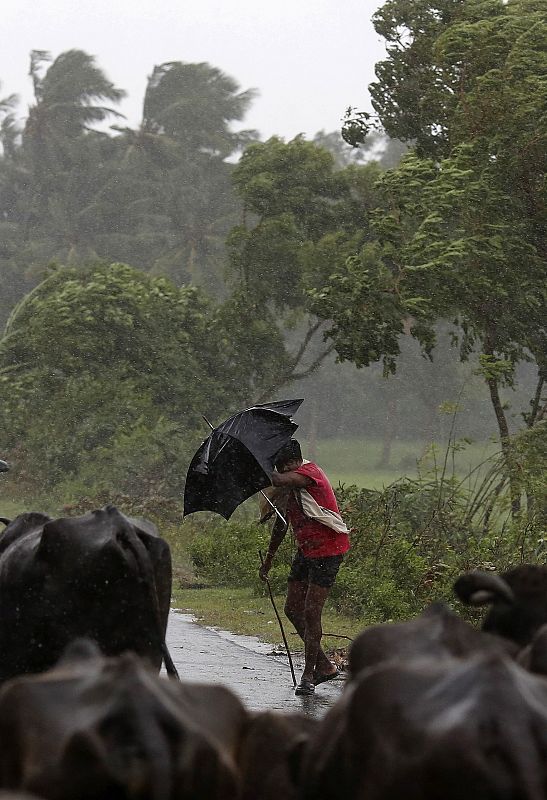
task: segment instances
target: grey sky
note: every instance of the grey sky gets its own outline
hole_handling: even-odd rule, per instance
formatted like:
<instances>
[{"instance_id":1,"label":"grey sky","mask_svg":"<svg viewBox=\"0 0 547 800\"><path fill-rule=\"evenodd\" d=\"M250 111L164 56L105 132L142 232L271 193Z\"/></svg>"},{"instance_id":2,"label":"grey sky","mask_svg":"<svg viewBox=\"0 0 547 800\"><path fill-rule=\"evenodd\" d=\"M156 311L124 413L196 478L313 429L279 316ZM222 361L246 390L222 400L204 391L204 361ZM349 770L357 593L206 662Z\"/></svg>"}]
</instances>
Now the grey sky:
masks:
<instances>
[{"instance_id":1,"label":"grey sky","mask_svg":"<svg viewBox=\"0 0 547 800\"><path fill-rule=\"evenodd\" d=\"M242 89L255 88L260 92L243 126L258 129L263 137L278 134L289 139L301 132L311 136L319 130L331 131L340 128L340 120L348 104L369 108L367 86L374 78L374 64L385 55L382 42L369 21L382 0L274 0L270 3L253 0L99 0L4 0L2 11L3 41L0 64L1 97L16 91L22 97L21 117L32 97L28 73L30 49L48 50L55 57L65 50L77 47L93 55L112 81L129 93L120 110L127 116L129 124L138 125L146 80L154 65L169 61L207 61L237 79Z\"/></svg>"}]
</instances>

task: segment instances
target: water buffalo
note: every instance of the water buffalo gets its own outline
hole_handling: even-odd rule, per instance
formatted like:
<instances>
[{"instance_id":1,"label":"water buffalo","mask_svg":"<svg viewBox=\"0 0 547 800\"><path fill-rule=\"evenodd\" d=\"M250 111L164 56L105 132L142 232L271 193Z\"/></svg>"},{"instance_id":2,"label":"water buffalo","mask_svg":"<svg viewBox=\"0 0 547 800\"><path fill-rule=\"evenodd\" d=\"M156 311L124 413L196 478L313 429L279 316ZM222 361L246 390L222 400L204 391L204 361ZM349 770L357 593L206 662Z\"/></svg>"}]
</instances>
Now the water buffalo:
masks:
<instances>
[{"instance_id":1,"label":"water buffalo","mask_svg":"<svg viewBox=\"0 0 547 800\"><path fill-rule=\"evenodd\" d=\"M241 800L297 800L300 770L306 751L319 723L317 720L300 713L283 713L268 711L252 715L239 750L238 762L242 786Z\"/></svg>"},{"instance_id":2,"label":"water buffalo","mask_svg":"<svg viewBox=\"0 0 547 800\"><path fill-rule=\"evenodd\" d=\"M463 658L478 652L490 652L516 654L518 648L497 638L478 631L453 612L444 604L436 603L427 608L421 615L411 620L399 623L389 623L374 625L366 628L357 636L350 647L348 663L349 678L354 679L360 671L387 661L398 660L403 664L414 658Z\"/></svg>"},{"instance_id":3,"label":"water buffalo","mask_svg":"<svg viewBox=\"0 0 547 800\"><path fill-rule=\"evenodd\" d=\"M46 514L24 513L8 524L0 540L0 682L19 674L44 671L54 665L68 643L77 637L86 636L94 640L105 655L115 655L131 650L146 658L158 671L163 659L169 672L176 673L165 644L165 638L171 591L171 563L169 547L150 522L128 518L111 505L80 517L51 519Z\"/></svg>"},{"instance_id":4,"label":"water buffalo","mask_svg":"<svg viewBox=\"0 0 547 800\"><path fill-rule=\"evenodd\" d=\"M231 800L239 797L240 781L236 762L237 750L248 721L248 714L236 696L222 686L182 683L157 676L133 652L114 658L104 658L90 641L76 640L53 669L44 673L19 677L5 683L0 690L0 786L13 790L34 792L48 800L187 800L199 798L214 800Z\"/></svg>"},{"instance_id":5,"label":"water buffalo","mask_svg":"<svg viewBox=\"0 0 547 800\"><path fill-rule=\"evenodd\" d=\"M499 636L514 642L521 648L529 644L540 627L547 623L547 567L534 565L521 565L499 575L477 571L465 573L454 584L454 592L463 603L477 606L491 605L482 625L482 630Z\"/></svg>"},{"instance_id":6,"label":"water buffalo","mask_svg":"<svg viewBox=\"0 0 547 800\"><path fill-rule=\"evenodd\" d=\"M482 654L466 659L415 659L408 662L390 662L361 672L320 724L320 728L309 749L303 771L301 796L305 800L401 800L459 800L463 797L473 800L516 798L520 800L545 800L547 787L547 681L527 672L506 655Z\"/></svg>"}]
</instances>

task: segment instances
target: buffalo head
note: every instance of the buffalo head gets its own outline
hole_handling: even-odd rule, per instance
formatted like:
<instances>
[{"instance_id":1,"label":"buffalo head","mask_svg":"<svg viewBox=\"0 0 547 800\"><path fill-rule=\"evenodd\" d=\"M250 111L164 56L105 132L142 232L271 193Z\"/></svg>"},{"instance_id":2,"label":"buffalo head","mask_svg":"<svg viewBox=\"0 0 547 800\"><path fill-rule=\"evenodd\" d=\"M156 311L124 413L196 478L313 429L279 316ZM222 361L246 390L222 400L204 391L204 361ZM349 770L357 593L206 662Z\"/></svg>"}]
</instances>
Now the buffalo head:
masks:
<instances>
[{"instance_id":1,"label":"buffalo head","mask_svg":"<svg viewBox=\"0 0 547 800\"><path fill-rule=\"evenodd\" d=\"M454 592L461 601L469 605L481 606L486 604L491 606L482 624L483 630L511 640L523 647L530 643L535 634L543 624L547 623L547 567L534 565L521 565L500 575L475 571L464 574L454 583Z\"/></svg>"}]
</instances>

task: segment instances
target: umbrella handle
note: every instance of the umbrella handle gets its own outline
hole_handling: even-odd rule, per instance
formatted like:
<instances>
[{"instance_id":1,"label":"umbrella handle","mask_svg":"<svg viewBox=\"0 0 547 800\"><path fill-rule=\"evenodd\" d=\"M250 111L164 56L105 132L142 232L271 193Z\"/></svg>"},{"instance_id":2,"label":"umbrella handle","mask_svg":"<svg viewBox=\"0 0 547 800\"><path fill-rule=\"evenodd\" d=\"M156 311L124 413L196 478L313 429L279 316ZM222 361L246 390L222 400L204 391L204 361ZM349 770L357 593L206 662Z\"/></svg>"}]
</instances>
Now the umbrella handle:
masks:
<instances>
[{"instance_id":1,"label":"umbrella handle","mask_svg":"<svg viewBox=\"0 0 547 800\"><path fill-rule=\"evenodd\" d=\"M260 490L260 493L268 503L281 521L286 528L288 523L276 506L265 493L263 490Z\"/></svg>"}]
</instances>

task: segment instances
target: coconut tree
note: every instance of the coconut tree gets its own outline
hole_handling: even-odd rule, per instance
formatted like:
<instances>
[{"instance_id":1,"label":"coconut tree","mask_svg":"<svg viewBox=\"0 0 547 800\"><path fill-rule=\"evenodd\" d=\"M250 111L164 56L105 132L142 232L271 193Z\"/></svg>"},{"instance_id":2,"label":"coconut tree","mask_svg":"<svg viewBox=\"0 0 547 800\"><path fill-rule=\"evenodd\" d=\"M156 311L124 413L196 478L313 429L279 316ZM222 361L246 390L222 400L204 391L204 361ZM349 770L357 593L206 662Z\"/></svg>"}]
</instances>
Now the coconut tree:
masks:
<instances>
[{"instance_id":1,"label":"coconut tree","mask_svg":"<svg viewBox=\"0 0 547 800\"><path fill-rule=\"evenodd\" d=\"M236 221L239 206L231 187L232 166L226 159L256 135L253 131L234 131L231 126L242 119L254 94L252 90L242 92L235 81L220 70L206 63L194 64L171 62L155 66L149 78L144 99L142 120L138 130L117 127L123 154L120 159L119 172L112 184L113 219L118 219L117 231L123 230L127 246L132 247L131 238L138 229L140 251L146 251L153 271L168 275L178 283L205 283L214 291L220 291L225 237ZM123 208L113 198L123 190L125 200ZM140 263L137 252L131 263ZM120 257L120 253L109 252L110 257Z\"/></svg>"},{"instance_id":2,"label":"coconut tree","mask_svg":"<svg viewBox=\"0 0 547 800\"><path fill-rule=\"evenodd\" d=\"M45 51L33 50L30 59L30 74L34 89L34 103L30 108L22 138L24 158L29 170L31 189L27 220L29 236L36 234L36 227L48 226L55 198L67 198L68 177L82 158L82 152L89 144L85 135L94 132L94 126L112 116L122 116L110 104L119 102L126 93L112 84L96 64L93 57L80 50L70 50L57 57L44 72L44 65L51 61L51 56ZM88 201L88 193L83 186L77 192L84 189L82 197L70 199L68 206L75 211Z\"/></svg>"}]
</instances>

